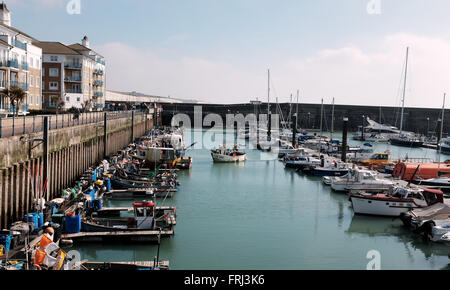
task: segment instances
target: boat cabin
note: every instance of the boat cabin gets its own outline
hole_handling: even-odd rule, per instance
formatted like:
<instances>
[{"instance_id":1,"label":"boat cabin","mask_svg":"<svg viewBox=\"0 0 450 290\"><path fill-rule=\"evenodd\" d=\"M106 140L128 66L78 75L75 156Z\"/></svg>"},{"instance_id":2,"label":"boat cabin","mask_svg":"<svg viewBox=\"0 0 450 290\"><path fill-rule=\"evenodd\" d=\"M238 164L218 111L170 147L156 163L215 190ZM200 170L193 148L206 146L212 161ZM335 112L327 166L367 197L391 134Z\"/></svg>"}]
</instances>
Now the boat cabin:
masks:
<instances>
[{"instance_id":1,"label":"boat cabin","mask_svg":"<svg viewBox=\"0 0 450 290\"><path fill-rule=\"evenodd\" d=\"M139 229L153 229L154 225L154 217L155 203L151 201L145 201L141 202L134 202L133 205L134 219L136 223L136 228Z\"/></svg>"}]
</instances>

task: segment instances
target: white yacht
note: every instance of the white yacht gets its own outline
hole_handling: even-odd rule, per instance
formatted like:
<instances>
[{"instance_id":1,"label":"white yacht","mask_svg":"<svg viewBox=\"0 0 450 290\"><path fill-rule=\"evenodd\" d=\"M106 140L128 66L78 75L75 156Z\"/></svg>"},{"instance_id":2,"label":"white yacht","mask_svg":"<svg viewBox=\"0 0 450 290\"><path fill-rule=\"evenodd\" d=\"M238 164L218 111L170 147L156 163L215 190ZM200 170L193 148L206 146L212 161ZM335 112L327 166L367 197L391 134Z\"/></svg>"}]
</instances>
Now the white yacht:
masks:
<instances>
[{"instance_id":1,"label":"white yacht","mask_svg":"<svg viewBox=\"0 0 450 290\"><path fill-rule=\"evenodd\" d=\"M331 187L334 191L341 192L347 192L351 190L379 190L392 188L394 184L391 180L377 178L378 173L368 170L361 169L358 167L350 169L348 174L344 176L340 177L335 177L331 178Z\"/></svg>"}]
</instances>

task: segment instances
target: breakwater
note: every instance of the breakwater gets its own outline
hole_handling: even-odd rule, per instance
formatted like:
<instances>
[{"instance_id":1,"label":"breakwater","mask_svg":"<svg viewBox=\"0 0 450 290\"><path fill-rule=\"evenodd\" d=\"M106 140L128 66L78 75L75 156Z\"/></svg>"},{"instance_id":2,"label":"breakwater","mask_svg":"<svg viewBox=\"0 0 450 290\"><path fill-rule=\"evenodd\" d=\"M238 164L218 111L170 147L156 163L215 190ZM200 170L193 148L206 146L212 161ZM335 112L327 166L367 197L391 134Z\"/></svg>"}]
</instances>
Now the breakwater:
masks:
<instances>
[{"instance_id":1,"label":"breakwater","mask_svg":"<svg viewBox=\"0 0 450 290\"><path fill-rule=\"evenodd\" d=\"M344 105L335 105L334 111L335 130L342 130L343 118L346 117L349 119L348 130L356 132L363 123L363 116L367 116L372 119L379 122L381 116L381 123L399 126L400 122L400 108L396 107L387 107ZM229 105L209 104L192 104L185 103L181 104L163 104L162 122L166 125L169 125L173 116L180 113L188 115L191 119L193 124L194 106L201 106L203 116L210 114L217 114L221 116L225 119L225 114L251 114L257 112L260 114L266 114L267 110L267 104L263 103L258 106L251 104L233 104ZM431 135L436 132L438 128L438 120L441 115L441 109L419 108L405 108L404 117L404 130L411 131L417 133L424 134L428 131ZM300 128L320 130L321 104L298 104L298 124ZM332 118L332 104L324 104L323 130L328 132L331 128ZM290 111L293 115L296 111L296 104L283 103L279 104L285 119L289 114ZM450 118L444 121L444 132L448 132L448 128L450 128ZM277 112L276 108L276 104L271 104L271 113ZM450 113L447 109L446 115Z\"/></svg>"},{"instance_id":2,"label":"breakwater","mask_svg":"<svg viewBox=\"0 0 450 290\"><path fill-rule=\"evenodd\" d=\"M42 198L49 200L59 196L62 190L72 184L86 169L100 161L105 157L121 149L153 127L153 119L151 114L127 111L129 112L96 113L92 115L89 123L62 128L47 127L51 130L4 138L0 138L0 226L5 229L11 222L21 219L32 208L34 200Z\"/></svg>"}]
</instances>

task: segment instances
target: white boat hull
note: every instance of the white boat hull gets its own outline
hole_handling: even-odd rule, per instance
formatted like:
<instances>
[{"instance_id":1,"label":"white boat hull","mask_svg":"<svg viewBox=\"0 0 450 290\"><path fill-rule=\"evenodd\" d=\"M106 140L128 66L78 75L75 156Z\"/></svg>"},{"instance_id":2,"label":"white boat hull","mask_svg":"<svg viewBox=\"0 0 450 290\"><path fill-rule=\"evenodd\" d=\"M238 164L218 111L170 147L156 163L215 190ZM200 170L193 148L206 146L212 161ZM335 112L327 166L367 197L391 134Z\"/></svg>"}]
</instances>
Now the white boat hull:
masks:
<instances>
[{"instance_id":1,"label":"white boat hull","mask_svg":"<svg viewBox=\"0 0 450 290\"><path fill-rule=\"evenodd\" d=\"M361 197L351 196L350 198L352 205L355 214L368 215L383 216L396 217L413 209L418 207L414 203L410 202L395 202L383 200L366 199Z\"/></svg>"},{"instance_id":2,"label":"white boat hull","mask_svg":"<svg viewBox=\"0 0 450 290\"><path fill-rule=\"evenodd\" d=\"M246 156L245 154L243 155L232 156L214 153L211 153L211 155L213 159L214 162L221 163L227 163L242 162L246 161Z\"/></svg>"}]
</instances>

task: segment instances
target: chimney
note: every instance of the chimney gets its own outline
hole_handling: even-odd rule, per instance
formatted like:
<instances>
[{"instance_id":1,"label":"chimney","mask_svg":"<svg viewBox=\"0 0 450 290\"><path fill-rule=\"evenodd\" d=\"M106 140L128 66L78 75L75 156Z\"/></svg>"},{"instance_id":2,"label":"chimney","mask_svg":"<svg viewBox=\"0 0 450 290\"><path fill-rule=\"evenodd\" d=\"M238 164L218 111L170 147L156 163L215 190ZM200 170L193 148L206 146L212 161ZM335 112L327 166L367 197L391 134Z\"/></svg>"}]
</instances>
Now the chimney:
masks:
<instances>
[{"instance_id":1,"label":"chimney","mask_svg":"<svg viewBox=\"0 0 450 290\"><path fill-rule=\"evenodd\" d=\"M8 10L6 5L3 0L2 3L0 5L0 21L4 24L8 26L11 26L11 14L9 10Z\"/></svg>"},{"instance_id":2,"label":"chimney","mask_svg":"<svg viewBox=\"0 0 450 290\"><path fill-rule=\"evenodd\" d=\"M85 37L82 39L82 45L86 47L86 48L90 48L90 45L89 40L87 36L83 36Z\"/></svg>"}]
</instances>

